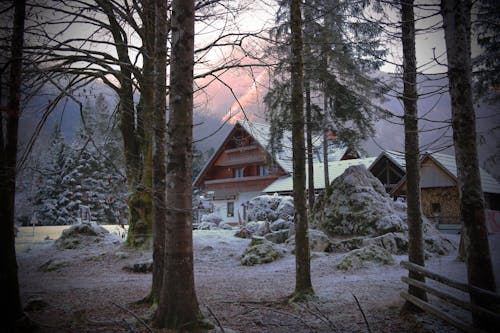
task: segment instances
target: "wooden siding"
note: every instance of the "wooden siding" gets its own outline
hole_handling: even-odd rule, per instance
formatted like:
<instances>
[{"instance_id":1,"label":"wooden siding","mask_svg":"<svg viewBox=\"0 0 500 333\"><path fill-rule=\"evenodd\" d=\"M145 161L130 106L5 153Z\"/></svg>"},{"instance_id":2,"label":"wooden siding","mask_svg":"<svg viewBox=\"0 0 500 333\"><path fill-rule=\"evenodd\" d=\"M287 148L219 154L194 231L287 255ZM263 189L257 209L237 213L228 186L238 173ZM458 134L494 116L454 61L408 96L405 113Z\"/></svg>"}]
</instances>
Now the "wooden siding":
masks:
<instances>
[{"instance_id":1,"label":"wooden siding","mask_svg":"<svg viewBox=\"0 0 500 333\"><path fill-rule=\"evenodd\" d=\"M460 224L460 218L459 195L457 187L448 187L444 188L421 188L421 198L422 210L425 216L429 218L433 222L447 224ZM433 209L433 204L439 204L440 208L440 212L439 217L435 216Z\"/></svg>"},{"instance_id":2,"label":"wooden siding","mask_svg":"<svg viewBox=\"0 0 500 333\"><path fill-rule=\"evenodd\" d=\"M448 175L442 168L437 167L435 163L432 160L428 159L422 163L420 171L420 187L423 188L449 187L455 186L456 184L455 180Z\"/></svg>"}]
</instances>

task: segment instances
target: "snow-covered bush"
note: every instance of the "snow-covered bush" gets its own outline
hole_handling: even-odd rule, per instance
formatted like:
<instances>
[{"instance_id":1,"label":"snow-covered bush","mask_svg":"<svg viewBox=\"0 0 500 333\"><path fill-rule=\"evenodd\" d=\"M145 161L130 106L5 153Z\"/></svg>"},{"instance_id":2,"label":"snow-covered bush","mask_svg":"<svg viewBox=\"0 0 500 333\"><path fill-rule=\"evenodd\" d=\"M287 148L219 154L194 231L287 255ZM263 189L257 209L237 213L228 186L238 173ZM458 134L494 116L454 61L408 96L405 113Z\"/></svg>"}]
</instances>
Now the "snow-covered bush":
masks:
<instances>
[{"instance_id":1,"label":"snow-covered bush","mask_svg":"<svg viewBox=\"0 0 500 333\"><path fill-rule=\"evenodd\" d=\"M201 217L201 223L206 222L215 224L217 227L222 220L222 218L221 217L214 213L208 213L210 214L206 214Z\"/></svg>"},{"instance_id":2,"label":"snow-covered bush","mask_svg":"<svg viewBox=\"0 0 500 333\"><path fill-rule=\"evenodd\" d=\"M110 234L109 231L101 226L94 223L89 224L85 223L80 224L76 224L64 230L59 238L55 242L56 247L60 249L71 249L82 248L89 244L94 243L102 242L107 235Z\"/></svg>"},{"instance_id":3,"label":"snow-covered bush","mask_svg":"<svg viewBox=\"0 0 500 333\"><path fill-rule=\"evenodd\" d=\"M265 221L272 222L280 218L287 220L293 219L294 210L293 207L293 198L289 196L266 195L262 195L252 199L248 202L247 211L248 221Z\"/></svg>"}]
</instances>

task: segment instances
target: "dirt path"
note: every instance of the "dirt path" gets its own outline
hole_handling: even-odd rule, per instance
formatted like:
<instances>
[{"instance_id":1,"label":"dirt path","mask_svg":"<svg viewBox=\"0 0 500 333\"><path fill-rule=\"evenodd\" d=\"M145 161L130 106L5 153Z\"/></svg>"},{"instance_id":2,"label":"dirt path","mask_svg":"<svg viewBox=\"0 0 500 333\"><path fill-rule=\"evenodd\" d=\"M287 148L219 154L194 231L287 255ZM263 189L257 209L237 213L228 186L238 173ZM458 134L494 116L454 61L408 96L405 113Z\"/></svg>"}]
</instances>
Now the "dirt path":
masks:
<instances>
[{"instance_id":1,"label":"dirt path","mask_svg":"<svg viewBox=\"0 0 500 333\"><path fill-rule=\"evenodd\" d=\"M367 332L367 328L353 295L359 300L372 332L457 332L446 324L427 315L400 317L399 311L403 303L398 293L406 288L399 278L406 273L397 264L368 267L346 274L335 267L336 254L314 253L312 261L312 276L317 298L304 305L288 305L285 298L293 292L295 265L293 255L288 252L283 258L269 264L247 267L239 264L239 257L249 240L232 237L233 231L194 231L195 253L195 277L198 298L203 314L215 324L218 320L226 331L253 332ZM136 320L135 315L146 319L151 313L149 306L132 304L147 294L151 285L151 274L130 273L122 269L126 264L151 259L151 253L135 253L123 247L119 238L109 238L107 242L94 244L83 249L60 251L51 243L38 250L18 252L19 273L22 298L25 303L38 298L49 304L41 309L28 311L29 316L41 324L41 332L148 332L147 328ZM429 267L461 280L465 279L465 269L463 264L455 262L453 254L449 256L433 258L427 263ZM55 269L51 271L39 269L43 265ZM397 263L405 257L396 257Z\"/></svg>"}]
</instances>

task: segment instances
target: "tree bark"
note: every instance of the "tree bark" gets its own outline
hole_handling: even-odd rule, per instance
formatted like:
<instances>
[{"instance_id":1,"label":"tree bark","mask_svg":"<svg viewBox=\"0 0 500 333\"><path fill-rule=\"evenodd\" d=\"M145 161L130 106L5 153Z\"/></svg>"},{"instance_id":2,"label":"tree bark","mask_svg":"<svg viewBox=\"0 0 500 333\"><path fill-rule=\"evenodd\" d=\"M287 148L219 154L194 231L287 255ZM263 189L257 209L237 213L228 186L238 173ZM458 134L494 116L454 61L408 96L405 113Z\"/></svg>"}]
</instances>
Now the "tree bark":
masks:
<instances>
[{"instance_id":1,"label":"tree bark","mask_svg":"<svg viewBox=\"0 0 500 333\"><path fill-rule=\"evenodd\" d=\"M167 93L166 88L167 50L167 37L169 29L167 1L163 0L155 0L156 21L155 40L155 52L154 56L155 70L154 76L155 80L153 126L153 212L153 264L152 287L151 293L153 298L153 303L157 303L160 296L164 265L165 246L166 182L166 161L165 157L166 141L166 97Z\"/></svg>"},{"instance_id":2,"label":"tree bark","mask_svg":"<svg viewBox=\"0 0 500 333\"><path fill-rule=\"evenodd\" d=\"M313 210L314 205L315 196L313 158L312 129L313 126L312 119L311 90L311 57L311 48L309 44L305 42L304 47L305 68L304 75L305 107L306 109L306 130L307 152L308 183L308 204L309 210ZM310 40L312 37L311 28L310 28L313 19L311 14L311 10L309 6L305 6L304 11L305 18L304 31L306 39Z\"/></svg>"},{"instance_id":3,"label":"tree bark","mask_svg":"<svg viewBox=\"0 0 500 333\"><path fill-rule=\"evenodd\" d=\"M9 92L6 111L1 113L0 124L1 145L0 150L0 249L1 253L0 260L0 283L2 290L0 298L5 320L0 324L8 331L18 331L20 322L24 317L19 290L18 271L15 248L14 215L18 132L18 124L20 112L20 103L23 49L25 16L25 1L14 1L14 17L12 39L11 43L10 72L8 92Z\"/></svg>"},{"instance_id":4,"label":"tree bark","mask_svg":"<svg viewBox=\"0 0 500 333\"><path fill-rule=\"evenodd\" d=\"M194 0L175 0L172 4L172 34L170 96L170 110L168 132L167 176L166 215L165 225L166 231L165 254L162 284L158 307L154 315L153 323L156 328L189 329L198 329L202 322L194 284L192 224L192 151L193 81L194 51Z\"/></svg>"},{"instance_id":5,"label":"tree bark","mask_svg":"<svg viewBox=\"0 0 500 333\"><path fill-rule=\"evenodd\" d=\"M291 47L291 82L292 86L291 95L292 131L293 167L293 191L295 210L294 222L296 231L295 238L296 272L296 282L294 294L292 296L292 301L299 301L309 296L314 294L311 281L310 268L310 252L308 234L308 222L305 189L305 149L304 145L303 74L303 59L302 54L303 50L302 33L301 0L290 0L290 7Z\"/></svg>"},{"instance_id":6,"label":"tree bark","mask_svg":"<svg viewBox=\"0 0 500 333\"><path fill-rule=\"evenodd\" d=\"M104 0L96 0L96 4L101 8L109 22L109 30L112 35L120 66L120 72L118 76L120 83L120 87L118 91L119 99L120 123L120 129L123 137L125 164L129 194L128 202L129 212L129 226L126 243L133 247L150 247L152 238L152 204L151 193L152 173L151 132L151 128L144 130L144 112L135 107L132 77L133 67L128 54L128 42L122 33L122 29L116 18L120 16L115 14L112 3ZM149 133L149 145L145 144L146 138L139 133ZM141 88L148 85L142 81ZM144 170L149 170L148 175L144 174ZM149 71L145 62L145 72ZM144 97L141 93L141 101L144 101ZM144 53L148 58L147 49ZM146 80L150 79L143 75Z\"/></svg>"},{"instance_id":7,"label":"tree bark","mask_svg":"<svg viewBox=\"0 0 500 333\"><path fill-rule=\"evenodd\" d=\"M414 15L413 0L405 0L401 2L402 26L403 66L403 79L404 83L403 92L404 116L405 142L405 151L407 186L407 214L409 241L408 256L410 262L423 266L425 261L423 245L423 237L420 194L420 183L418 123L416 65L415 40L415 22ZM408 291L410 294L423 300L427 299L425 291L410 285ZM407 301L402 309L414 312L418 312L420 309ZM425 278L421 274L410 271L409 277L416 280L424 282Z\"/></svg>"},{"instance_id":8,"label":"tree bark","mask_svg":"<svg viewBox=\"0 0 500 333\"><path fill-rule=\"evenodd\" d=\"M496 291L495 282L488 241L488 234L485 221L484 201L477 156L476 135L476 123L472 92L471 37L471 1L465 0L458 0L454 1L442 0L441 5L446 44L448 64L448 74L452 111L452 123L456 162L459 183L460 203L460 209L463 225L465 250L469 284L487 290ZM500 325L477 314L473 314L473 322L476 327L489 330L498 330ZM471 294L471 302L488 308L492 306L478 295Z\"/></svg>"}]
</instances>

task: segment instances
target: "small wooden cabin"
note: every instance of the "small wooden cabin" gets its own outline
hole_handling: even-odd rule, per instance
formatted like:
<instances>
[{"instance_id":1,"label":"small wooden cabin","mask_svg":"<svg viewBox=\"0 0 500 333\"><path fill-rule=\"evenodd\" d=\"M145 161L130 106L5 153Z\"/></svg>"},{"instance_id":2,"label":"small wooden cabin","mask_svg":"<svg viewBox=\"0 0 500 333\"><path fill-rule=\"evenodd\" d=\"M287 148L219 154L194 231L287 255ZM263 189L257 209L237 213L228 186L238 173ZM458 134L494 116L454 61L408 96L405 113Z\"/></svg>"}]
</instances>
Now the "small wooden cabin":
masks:
<instances>
[{"instance_id":1,"label":"small wooden cabin","mask_svg":"<svg viewBox=\"0 0 500 333\"><path fill-rule=\"evenodd\" d=\"M456 163L454 156L440 153L425 153L421 159L420 164L420 176L421 202L423 214L432 221L438 224L460 224L460 205ZM481 169L481 181L485 199L486 209L495 210L500 210L500 184L490 175L485 171ZM406 175L393 190L391 194L397 197L406 196Z\"/></svg>"}]
</instances>

